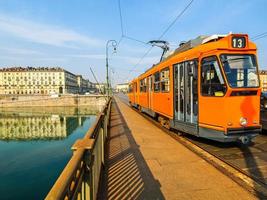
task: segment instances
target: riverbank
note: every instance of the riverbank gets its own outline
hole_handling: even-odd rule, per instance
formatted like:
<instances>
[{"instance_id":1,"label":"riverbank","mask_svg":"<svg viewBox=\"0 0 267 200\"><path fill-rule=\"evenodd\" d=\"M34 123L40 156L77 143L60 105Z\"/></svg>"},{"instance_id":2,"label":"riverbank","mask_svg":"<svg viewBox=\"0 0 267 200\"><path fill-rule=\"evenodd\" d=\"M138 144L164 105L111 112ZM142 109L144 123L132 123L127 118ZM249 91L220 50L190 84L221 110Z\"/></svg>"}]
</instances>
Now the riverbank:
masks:
<instances>
[{"instance_id":1,"label":"riverbank","mask_svg":"<svg viewBox=\"0 0 267 200\"><path fill-rule=\"evenodd\" d=\"M6 95L0 96L0 107L4 108L11 107L70 107L91 106L104 106L106 103L106 96L102 95L72 95L70 94L68 95L53 96L47 95Z\"/></svg>"}]
</instances>

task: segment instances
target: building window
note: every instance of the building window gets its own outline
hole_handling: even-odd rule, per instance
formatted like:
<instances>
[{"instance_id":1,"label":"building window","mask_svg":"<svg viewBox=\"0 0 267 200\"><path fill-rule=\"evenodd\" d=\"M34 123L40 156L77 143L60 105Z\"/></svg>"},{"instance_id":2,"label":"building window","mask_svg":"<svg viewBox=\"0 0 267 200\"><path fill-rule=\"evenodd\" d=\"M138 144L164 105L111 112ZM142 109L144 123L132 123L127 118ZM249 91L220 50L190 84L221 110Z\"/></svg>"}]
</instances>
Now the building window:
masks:
<instances>
[{"instance_id":1,"label":"building window","mask_svg":"<svg viewBox=\"0 0 267 200\"><path fill-rule=\"evenodd\" d=\"M160 90L160 73L158 72L157 71L154 75L154 90L155 92L159 92Z\"/></svg>"},{"instance_id":2,"label":"building window","mask_svg":"<svg viewBox=\"0 0 267 200\"><path fill-rule=\"evenodd\" d=\"M169 92L170 88L169 75L169 68L165 68L167 69L163 69L160 74L161 86L161 91L164 92Z\"/></svg>"}]
</instances>

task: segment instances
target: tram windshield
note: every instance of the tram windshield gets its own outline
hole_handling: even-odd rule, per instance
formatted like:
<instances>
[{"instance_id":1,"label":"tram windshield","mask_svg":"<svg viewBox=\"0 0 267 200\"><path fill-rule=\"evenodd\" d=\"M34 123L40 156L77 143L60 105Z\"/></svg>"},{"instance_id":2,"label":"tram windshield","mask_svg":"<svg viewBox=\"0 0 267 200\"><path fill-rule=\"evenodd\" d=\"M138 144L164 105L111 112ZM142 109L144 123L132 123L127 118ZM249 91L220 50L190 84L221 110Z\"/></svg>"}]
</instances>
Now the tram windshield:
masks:
<instances>
[{"instance_id":1,"label":"tram windshield","mask_svg":"<svg viewBox=\"0 0 267 200\"><path fill-rule=\"evenodd\" d=\"M257 68L256 59L254 55L232 55L229 54L225 55L221 55L221 59L226 76L228 80L230 86L236 88L241 88L248 87L246 88L253 87L259 87L259 82L257 72Z\"/></svg>"}]
</instances>

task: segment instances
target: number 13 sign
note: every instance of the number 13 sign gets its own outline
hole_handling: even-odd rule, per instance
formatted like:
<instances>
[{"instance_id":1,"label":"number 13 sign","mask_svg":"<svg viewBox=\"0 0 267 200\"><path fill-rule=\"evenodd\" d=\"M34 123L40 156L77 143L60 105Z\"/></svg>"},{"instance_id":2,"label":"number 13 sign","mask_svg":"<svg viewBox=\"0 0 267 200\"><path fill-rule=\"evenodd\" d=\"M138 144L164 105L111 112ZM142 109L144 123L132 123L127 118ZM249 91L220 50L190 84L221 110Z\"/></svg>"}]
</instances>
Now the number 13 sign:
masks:
<instances>
[{"instance_id":1,"label":"number 13 sign","mask_svg":"<svg viewBox=\"0 0 267 200\"><path fill-rule=\"evenodd\" d=\"M232 37L232 47L235 48L245 48L246 44L246 38L244 37Z\"/></svg>"}]
</instances>

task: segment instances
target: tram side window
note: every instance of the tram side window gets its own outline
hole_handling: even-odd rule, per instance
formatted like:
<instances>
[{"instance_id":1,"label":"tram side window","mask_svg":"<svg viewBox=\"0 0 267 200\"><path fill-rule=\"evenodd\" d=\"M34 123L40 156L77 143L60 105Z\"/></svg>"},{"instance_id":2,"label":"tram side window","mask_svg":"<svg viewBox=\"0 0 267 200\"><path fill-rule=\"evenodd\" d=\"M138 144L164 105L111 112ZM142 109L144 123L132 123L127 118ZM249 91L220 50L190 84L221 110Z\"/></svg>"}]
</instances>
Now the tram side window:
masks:
<instances>
[{"instance_id":1,"label":"tram side window","mask_svg":"<svg viewBox=\"0 0 267 200\"><path fill-rule=\"evenodd\" d=\"M146 87L147 89L146 82L146 78L141 80L140 81L140 92L146 92Z\"/></svg>"},{"instance_id":2,"label":"tram side window","mask_svg":"<svg viewBox=\"0 0 267 200\"><path fill-rule=\"evenodd\" d=\"M161 80L161 91L164 92L169 92L170 87L169 80L169 68L165 68L167 69L163 69L161 72L160 78Z\"/></svg>"},{"instance_id":3,"label":"tram side window","mask_svg":"<svg viewBox=\"0 0 267 200\"><path fill-rule=\"evenodd\" d=\"M159 92L160 90L160 73L158 72L157 71L154 75L154 92Z\"/></svg>"},{"instance_id":4,"label":"tram side window","mask_svg":"<svg viewBox=\"0 0 267 200\"><path fill-rule=\"evenodd\" d=\"M140 86L140 92L142 92L143 80L140 80L139 84Z\"/></svg>"},{"instance_id":5,"label":"tram side window","mask_svg":"<svg viewBox=\"0 0 267 200\"><path fill-rule=\"evenodd\" d=\"M226 89L225 83L220 69L218 62L215 56L211 56L213 57L204 58L202 61L201 74L201 91L203 96L215 96L219 97L220 96L224 96Z\"/></svg>"},{"instance_id":6,"label":"tram side window","mask_svg":"<svg viewBox=\"0 0 267 200\"><path fill-rule=\"evenodd\" d=\"M133 92L133 88L131 83L129 86L128 93L132 93Z\"/></svg>"},{"instance_id":7,"label":"tram side window","mask_svg":"<svg viewBox=\"0 0 267 200\"><path fill-rule=\"evenodd\" d=\"M136 94L137 90L137 82L135 82L134 85L134 91Z\"/></svg>"}]
</instances>

